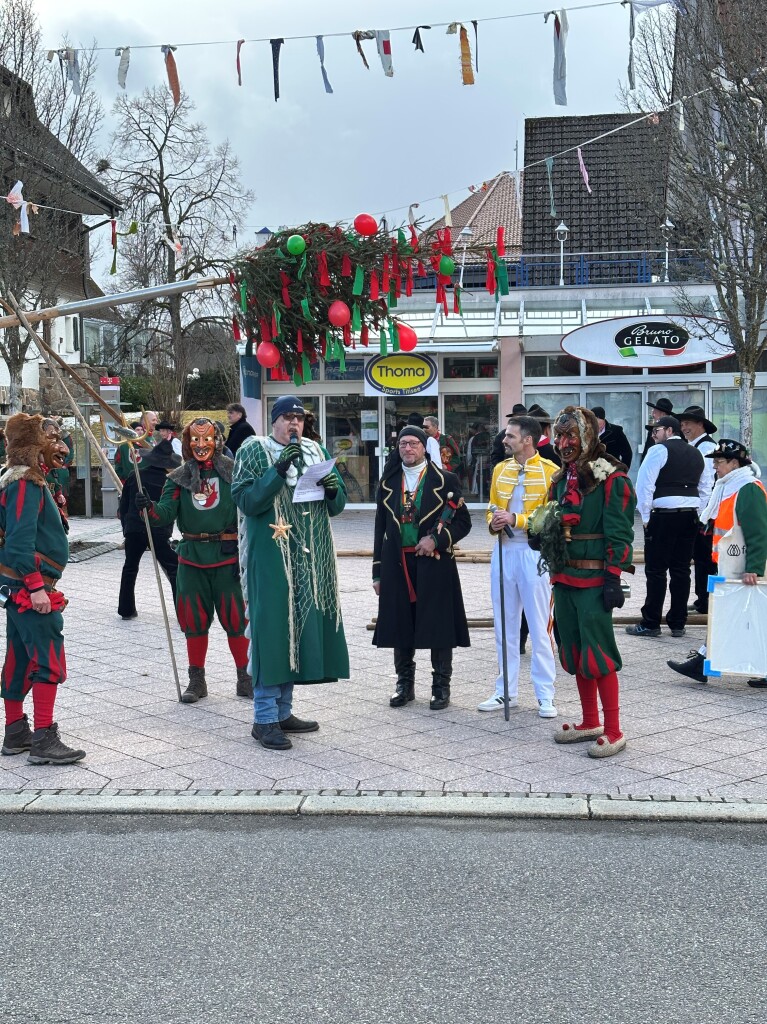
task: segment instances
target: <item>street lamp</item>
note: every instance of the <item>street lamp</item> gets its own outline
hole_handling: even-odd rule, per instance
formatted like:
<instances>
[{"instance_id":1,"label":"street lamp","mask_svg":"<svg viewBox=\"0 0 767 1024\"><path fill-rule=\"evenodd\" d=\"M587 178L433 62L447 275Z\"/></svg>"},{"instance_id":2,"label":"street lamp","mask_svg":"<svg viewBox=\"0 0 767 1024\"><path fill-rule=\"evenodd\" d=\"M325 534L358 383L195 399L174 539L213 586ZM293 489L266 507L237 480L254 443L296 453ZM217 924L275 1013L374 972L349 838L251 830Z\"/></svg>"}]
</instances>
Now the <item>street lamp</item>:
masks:
<instances>
[{"instance_id":1,"label":"street lamp","mask_svg":"<svg viewBox=\"0 0 767 1024\"><path fill-rule=\"evenodd\" d=\"M660 231L665 242L665 255L663 283L669 283L669 242L675 227L674 223L667 216L664 221L660 226Z\"/></svg>"},{"instance_id":2,"label":"street lamp","mask_svg":"<svg viewBox=\"0 0 767 1024\"><path fill-rule=\"evenodd\" d=\"M564 287L564 244L569 235L569 228L562 220L555 230L555 236L560 246L560 275L559 286Z\"/></svg>"},{"instance_id":3,"label":"street lamp","mask_svg":"<svg viewBox=\"0 0 767 1024\"><path fill-rule=\"evenodd\" d=\"M462 258L459 282L459 288L463 287L464 272L466 256L466 249L473 236L473 230L467 225L460 230L459 237L462 243Z\"/></svg>"}]
</instances>

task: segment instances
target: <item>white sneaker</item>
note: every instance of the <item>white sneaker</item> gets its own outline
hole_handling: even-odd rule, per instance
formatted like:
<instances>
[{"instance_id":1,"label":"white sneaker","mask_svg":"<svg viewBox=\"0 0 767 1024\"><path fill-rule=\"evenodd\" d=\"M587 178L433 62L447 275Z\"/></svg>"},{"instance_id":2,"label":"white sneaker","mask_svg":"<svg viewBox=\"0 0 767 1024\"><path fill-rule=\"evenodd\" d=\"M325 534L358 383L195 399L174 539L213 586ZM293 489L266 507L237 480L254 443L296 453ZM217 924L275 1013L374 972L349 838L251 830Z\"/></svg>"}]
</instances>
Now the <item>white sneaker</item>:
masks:
<instances>
[{"instance_id":1,"label":"white sneaker","mask_svg":"<svg viewBox=\"0 0 767 1024\"><path fill-rule=\"evenodd\" d=\"M556 718L558 713L556 708L550 700L538 700L539 708L539 717L544 718Z\"/></svg>"},{"instance_id":2,"label":"white sneaker","mask_svg":"<svg viewBox=\"0 0 767 1024\"><path fill-rule=\"evenodd\" d=\"M504 701L503 696L498 696L494 695L477 705L477 710L481 712L487 712L503 710L504 706ZM509 708L515 708L519 705L516 698L509 698Z\"/></svg>"}]
</instances>

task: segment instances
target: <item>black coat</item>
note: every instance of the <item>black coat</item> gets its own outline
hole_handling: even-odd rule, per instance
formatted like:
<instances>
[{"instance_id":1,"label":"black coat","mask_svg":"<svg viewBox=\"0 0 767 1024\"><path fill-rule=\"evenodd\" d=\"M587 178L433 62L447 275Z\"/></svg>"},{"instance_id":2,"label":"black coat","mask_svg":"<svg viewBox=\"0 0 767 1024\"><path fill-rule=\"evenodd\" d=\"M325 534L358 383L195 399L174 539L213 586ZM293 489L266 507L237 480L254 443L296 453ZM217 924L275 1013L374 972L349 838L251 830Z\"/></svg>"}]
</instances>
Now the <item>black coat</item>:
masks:
<instances>
[{"instance_id":1,"label":"black coat","mask_svg":"<svg viewBox=\"0 0 767 1024\"><path fill-rule=\"evenodd\" d=\"M623 430L619 425L610 423L605 421L605 430L599 439L606 449L608 453L621 462L629 469L631 465L633 455L631 446Z\"/></svg>"},{"instance_id":2,"label":"black coat","mask_svg":"<svg viewBox=\"0 0 767 1024\"><path fill-rule=\"evenodd\" d=\"M226 445L230 450L233 458L241 444L249 437L255 435L256 431L243 415L240 420L231 425L229 433L226 439Z\"/></svg>"},{"instance_id":3,"label":"black coat","mask_svg":"<svg viewBox=\"0 0 767 1024\"><path fill-rule=\"evenodd\" d=\"M138 488L134 471L124 483L119 505L118 514L122 524L124 534L133 533L145 533L145 524L140 512L136 509L134 501ZM145 469L140 466L141 479L143 488L153 501L159 501L167 478L166 471L160 467L147 466ZM152 527L153 534L169 538L173 529L172 525L168 527Z\"/></svg>"},{"instance_id":4,"label":"black coat","mask_svg":"<svg viewBox=\"0 0 767 1024\"><path fill-rule=\"evenodd\" d=\"M459 577L452 548L471 531L471 518L464 504L459 508L451 522L439 532L437 549L441 557L417 557L417 600L413 605L410 601L402 563L402 553L399 524L402 492L401 463L383 477L378 487L375 525L373 577L380 579L379 611L373 644L379 647L413 649L468 647L470 642ZM457 476L429 464L426 473L421 501L418 537L423 538L434 530L445 511L447 494L452 492L454 501L462 495Z\"/></svg>"},{"instance_id":5,"label":"black coat","mask_svg":"<svg viewBox=\"0 0 767 1024\"><path fill-rule=\"evenodd\" d=\"M499 463L510 457L503 446L503 440L505 436L505 427L494 438L490 454L490 463L493 468Z\"/></svg>"},{"instance_id":6,"label":"black coat","mask_svg":"<svg viewBox=\"0 0 767 1024\"><path fill-rule=\"evenodd\" d=\"M562 461L558 451L549 440L545 444L537 446L537 452L541 457L550 461L558 466L562 466Z\"/></svg>"}]
</instances>

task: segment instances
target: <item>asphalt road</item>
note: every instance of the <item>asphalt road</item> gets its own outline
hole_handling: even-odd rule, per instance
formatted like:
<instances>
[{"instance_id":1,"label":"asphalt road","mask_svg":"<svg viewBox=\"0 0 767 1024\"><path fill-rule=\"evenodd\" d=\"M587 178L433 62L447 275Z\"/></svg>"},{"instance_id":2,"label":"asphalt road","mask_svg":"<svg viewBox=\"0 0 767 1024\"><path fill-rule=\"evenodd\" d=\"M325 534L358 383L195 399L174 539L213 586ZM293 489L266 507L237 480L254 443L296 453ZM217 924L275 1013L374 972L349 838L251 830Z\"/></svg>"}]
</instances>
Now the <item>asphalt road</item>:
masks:
<instances>
[{"instance_id":1,"label":"asphalt road","mask_svg":"<svg viewBox=\"0 0 767 1024\"><path fill-rule=\"evenodd\" d=\"M7 816L0 820L0 854L4 868L0 986L3 1024L240 1022L330 1024L524 1024L542 1022L762 1023L767 999L766 944L767 830L757 826L687 826L356 819L60 816Z\"/></svg>"}]
</instances>

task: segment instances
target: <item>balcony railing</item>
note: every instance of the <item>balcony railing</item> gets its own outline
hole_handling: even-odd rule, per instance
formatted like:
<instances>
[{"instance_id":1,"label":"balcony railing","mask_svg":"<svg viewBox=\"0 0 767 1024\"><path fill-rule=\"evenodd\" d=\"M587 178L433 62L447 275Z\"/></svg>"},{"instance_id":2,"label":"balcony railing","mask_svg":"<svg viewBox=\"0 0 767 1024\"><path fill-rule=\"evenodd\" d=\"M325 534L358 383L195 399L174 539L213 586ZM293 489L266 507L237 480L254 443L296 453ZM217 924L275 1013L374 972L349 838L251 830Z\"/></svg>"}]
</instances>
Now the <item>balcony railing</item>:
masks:
<instances>
[{"instance_id":1,"label":"balcony railing","mask_svg":"<svg viewBox=\"0 0 767 1024\"><path fill-rule=\"evenodd\" d=\"M572 254L565 253L562 266L559 253L524 255L504 260L507 268L510 288L549 288L559 286L561 274L565 286L629 285L633 284L706 282L711 279L706 270L704 259L690 250L676 250L669 253L667 269L664 250L649 251L615 251ZM486 264L466 263L463 269L463 287L470 289L484 288L486 279ZM435 290L437 280L432 272L425 277L414 278L415 290ZM456 253L457 269L453 279L457 283L460 278L460 249Z\"/></svg>"}]
</instances>

